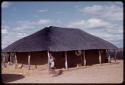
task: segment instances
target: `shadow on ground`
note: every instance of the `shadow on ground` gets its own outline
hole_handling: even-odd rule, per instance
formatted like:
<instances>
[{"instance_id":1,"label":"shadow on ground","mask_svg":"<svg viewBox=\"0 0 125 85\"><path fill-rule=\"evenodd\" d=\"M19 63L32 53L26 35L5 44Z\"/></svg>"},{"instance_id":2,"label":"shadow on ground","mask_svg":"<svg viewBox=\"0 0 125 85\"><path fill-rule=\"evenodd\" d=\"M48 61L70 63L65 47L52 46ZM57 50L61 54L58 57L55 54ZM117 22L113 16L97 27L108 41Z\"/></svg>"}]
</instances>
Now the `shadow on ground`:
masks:
<instances>
[{"instance_id":1,"label":"shadow on ground","mask_svg":"<svg viewBox=\"0 0 125 85\"><path fill-rule=\"evenodd\" d=\"M18 80L24 78L24 76L23 75L15 74L2 74L2 82L5 83L6 83Z\"/></svg>"}]
</instances>

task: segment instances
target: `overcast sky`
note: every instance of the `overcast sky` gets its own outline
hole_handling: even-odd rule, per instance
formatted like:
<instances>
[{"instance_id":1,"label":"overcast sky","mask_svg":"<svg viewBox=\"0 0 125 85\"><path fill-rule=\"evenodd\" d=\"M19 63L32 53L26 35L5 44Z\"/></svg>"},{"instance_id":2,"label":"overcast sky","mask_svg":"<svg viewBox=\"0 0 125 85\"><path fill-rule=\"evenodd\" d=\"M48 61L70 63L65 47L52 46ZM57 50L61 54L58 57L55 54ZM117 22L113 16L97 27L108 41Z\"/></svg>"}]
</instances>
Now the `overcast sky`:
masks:
<instances>
[{"instance_id":1,"label":"overcast sky","mask_svg":"<svg viewBox=\"0 0 125 85\"><path fill-rule=\"evenodd\" d=\"M86 1L78 2L33 2L16 2L13 1L9 2L3 2L2 5L2 48L3 48L9 45L15 41L29 35L42 29L45 27L51 26L70 27L81 29L87 32L104 39L108 41L121 48L122 46L123 48L123 3L121 2L114 2L116 1L110 2L94 2L84 2Z\"/></svg>"}]
</instances>

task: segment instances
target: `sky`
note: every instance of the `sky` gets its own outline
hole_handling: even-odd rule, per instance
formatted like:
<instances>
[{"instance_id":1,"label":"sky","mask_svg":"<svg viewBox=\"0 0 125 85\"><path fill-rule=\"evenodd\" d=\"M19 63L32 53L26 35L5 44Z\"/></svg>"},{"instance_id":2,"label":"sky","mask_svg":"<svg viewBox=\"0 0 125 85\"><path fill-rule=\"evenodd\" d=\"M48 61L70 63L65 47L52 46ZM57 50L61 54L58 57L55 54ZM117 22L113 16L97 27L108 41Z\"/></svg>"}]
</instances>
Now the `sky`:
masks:
<instances>
[{"instance_id":1,"label":"sky","mask_svg":"<svg viewBox=\"0 0 125 85\"><path fill-rule=\"evenodd\" d=\"M2 33L2 48L4 48L16 41L31 34L36 32L44 28L44 27L53 26L65 27L72 28L80 29L98 37L99 37L112 43L118 47L121 48L123 48L123 3L119 1L107 1L103 2L95 1L73 1L67 2L69 1L64 2L62 1L58 2L54 1L53 2L47 1L49 2L45 1L38 2L32 1L28 2L24 1L17 2L11 1L4 1L1 6L2 10L2 25L1 29Z\"/></svg>"}]
</instances>

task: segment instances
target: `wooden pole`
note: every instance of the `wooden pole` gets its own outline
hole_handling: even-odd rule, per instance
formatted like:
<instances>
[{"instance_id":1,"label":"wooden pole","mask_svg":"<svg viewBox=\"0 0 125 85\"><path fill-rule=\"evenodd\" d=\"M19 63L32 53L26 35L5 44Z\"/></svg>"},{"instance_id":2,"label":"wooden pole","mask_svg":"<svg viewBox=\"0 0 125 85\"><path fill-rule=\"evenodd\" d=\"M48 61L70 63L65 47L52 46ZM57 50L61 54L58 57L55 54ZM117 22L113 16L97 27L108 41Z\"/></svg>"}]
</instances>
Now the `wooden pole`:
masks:
<instances>
[{"instance_id":1,"label":"wooden pole","mask_svg":"<svg viewBox=\"0 0 125 85\"><path fill-rule=\"evenodd\" d=\"M102 62L101 55L101 51L99 49L99 61L100 65Z\"/></svg>"},{"instance_id":2,"label":"wooden pole","mask_svg":"<svg viewBox=\"0 0 125 85\"><path fill-rule=\"evenodd\" d=\"M6 57L5 53L2 53L2 62L5 68L6 66L7 68L6 63Z\"/></svg>"},{"instance_id":3,"label":"wooden pole","mask_svg":"<svg viewBox=\"0 0 125 85\"><path fill-rule=\"evenodd\" d=\"M85 49L83 52L84 56L83 54L84 60L84 66L86 66L86 62L87 64L85 54Z\"/></svg>"},{"instance_id":4,"label":"wooden pole","mask_svg":"<svg viewBox=\"0 0 125 85\"><path fill-rule=\"evenodd\" d=\"M111 63L111 57L107 48L106 52L107 50L108 58L108 63Z\"/></svg>"},{"instance_id":5,"label":"wooden pole","mask_svg":"<svg viewBox=\"0 0 125 85\"><path fill-rule=\"evenodd\" d=\"M18 64L17 60L17 57L15 52L15 68L17 68L17 62Z\"/></svg>"},{"instance_id":6,"label":"wooden pole","mask_svg":"<svg viewBox=\"0 0 125 85\"><path fill-rule=\"evenodd\" d=\"M116 63L117 51L117 50L114 50L115 54L114 59Z\"/></svg>"},{"instance_id":7,"label":"wooden pole","mask_svg":"<svg viewBox=\"0 0 125 85\"><path fill-rule=\"evenodd\" d=\"M68 65L67 58L67 52L65 52L65 68L68 69Z\"/></svg>"},{"instance_id":8,"label":"wooden pole","mask_svg":"<svg viewBox=\"0 0 125 85\"><path fill-rule=\"evenodd\" d=\"M81 55L81 65L83 66L83 53L82 53L82 55ZM83 51L82 51L83 52Z\"/></svg>"},{"instance_id":9,"label":"wooden pole","mask_svg":"<svg viewBox=\"0 0 125 85\"><path fill-rule=\"evenodd\" d=\"M47 51L48 59L48 68L50 72L50 56L49 51Z\"/></svg>"},{"instance_id":10,"label":"wooden pole","mask_svg":"<svg viewBox=\"0 0 125 85\"><path fill-rule=\"evenodd\" d=\"M30 69L30 65L31 61L30 63L31 57L30 53L28 56L28 61L29 71Z\"/></svg>"},{"instance_id":11,"label":"wooden pole","mask_svg":"<svg viewBox=\"0 0 125 85\"><path fill-rule=\"evenodd\" d=\"M10 62L9 60L9 64L10 66L12 61L11 58L11 53L9 53L9 58Z\"/></svg>"}]
</instances>

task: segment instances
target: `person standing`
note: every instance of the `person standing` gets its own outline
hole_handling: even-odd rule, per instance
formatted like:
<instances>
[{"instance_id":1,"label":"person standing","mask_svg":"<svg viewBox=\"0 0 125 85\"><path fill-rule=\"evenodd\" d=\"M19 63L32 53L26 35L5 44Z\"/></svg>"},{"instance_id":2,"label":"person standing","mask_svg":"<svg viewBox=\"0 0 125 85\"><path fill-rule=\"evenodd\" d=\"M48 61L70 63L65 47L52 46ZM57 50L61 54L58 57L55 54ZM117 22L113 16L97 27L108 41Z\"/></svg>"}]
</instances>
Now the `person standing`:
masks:
<instances>
[{"instance_id":1,"label":"person standing","mask_svg":"<svg viewBox=\"0 0 125 85\"><path fill-rule=\"evenodd\" d=\"M55 59L51 54L50 59L50 68L53 69L55 68Z\"/></svg>"},{"instance_id":2,"label":"person standing","mask_svg":"<svg viewBox=\"0 0 125 85\"><path fill-rule=\"evenodd\" d=\"M55 74L56 73L55 68L55 59L52 55L51 53L50 55L49 63L50 65L50 74Z\"/></svg>"}]
</instances>

